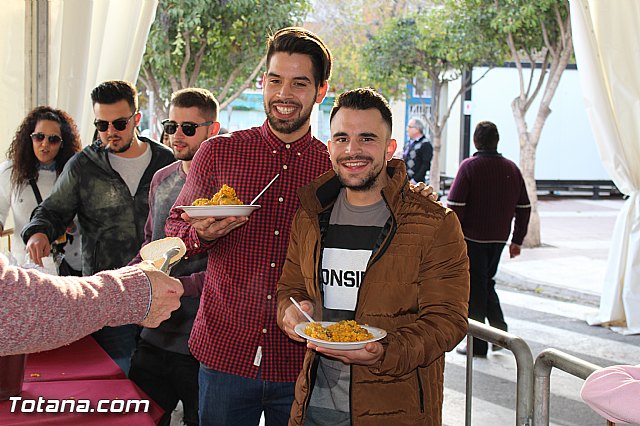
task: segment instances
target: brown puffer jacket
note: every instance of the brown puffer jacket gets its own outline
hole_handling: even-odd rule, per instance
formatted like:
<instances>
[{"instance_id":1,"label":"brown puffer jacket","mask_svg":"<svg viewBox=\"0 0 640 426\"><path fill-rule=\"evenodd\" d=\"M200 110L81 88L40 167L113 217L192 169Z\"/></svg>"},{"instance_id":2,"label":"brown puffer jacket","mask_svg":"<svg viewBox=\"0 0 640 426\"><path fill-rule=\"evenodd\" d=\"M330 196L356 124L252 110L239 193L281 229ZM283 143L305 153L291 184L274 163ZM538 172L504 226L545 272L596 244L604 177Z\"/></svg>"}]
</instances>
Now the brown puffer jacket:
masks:
<instances>
[{"instance_id":1,"label":"brown puffer jacket","mask_svg":"<svg viewBox=\"0 0 640 426\"><path fill-rule=\"evenodd\" d=\"M386 353L374 367L353 365L351 371L351 416L353 425L440 425L443 395L444 352L452 350L464 337L467 331L467 312L469 292L468 258L461 228L454 212L409 191L404 162L392 159L386 168L392 180L382 193L392 215L391 225L385 238L372 256L359 292L355 316L356 322L386 329L389 335L382 341ZM302 206L295 215L286 262L278 286L278 321L281 328L284 310L290 306L290 295L299 300L311 300L317 307L322 305L318 279L318 266L320 247L320 228L318 214L331 208L340 188L337 177L331 170L298 192ZM310 393L310 377L315 352L308 350L297 383L289 425L302 425Z\"/></svg>"}]
</instances>

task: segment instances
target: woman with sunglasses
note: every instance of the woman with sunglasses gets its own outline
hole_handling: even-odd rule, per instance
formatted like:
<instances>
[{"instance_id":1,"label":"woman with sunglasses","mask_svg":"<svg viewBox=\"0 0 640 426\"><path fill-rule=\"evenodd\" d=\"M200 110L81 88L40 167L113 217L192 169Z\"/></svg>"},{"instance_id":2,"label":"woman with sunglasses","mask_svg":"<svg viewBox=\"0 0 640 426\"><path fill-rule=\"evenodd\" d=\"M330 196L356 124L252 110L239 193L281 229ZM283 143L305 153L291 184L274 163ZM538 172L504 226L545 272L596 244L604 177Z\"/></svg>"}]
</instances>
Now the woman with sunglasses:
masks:
<instances>
[{"instance_id":1,"label":"woman with sunglasses","mask_svg":"<svg viewBox=\"0 0 640 426\"><path fill-rule=\"evenodd\" d=\"M6 155L8 160L0 165L0 232L4 229L9 209L13 212L15 238L11 239L11 253L21 266L26 260L25 246L19 235L22 228L29 222L32 212L39 203L39 199L47 199L58 176L69 159L82 148L76 125L72 118L64 111L46 106L40 106L29 112L18 128ZM71 268L77 271L81 270L80 239L76 226L74 226L73 241L67 240L65 248L65 259Z\"/></svg>"}]
</instances>

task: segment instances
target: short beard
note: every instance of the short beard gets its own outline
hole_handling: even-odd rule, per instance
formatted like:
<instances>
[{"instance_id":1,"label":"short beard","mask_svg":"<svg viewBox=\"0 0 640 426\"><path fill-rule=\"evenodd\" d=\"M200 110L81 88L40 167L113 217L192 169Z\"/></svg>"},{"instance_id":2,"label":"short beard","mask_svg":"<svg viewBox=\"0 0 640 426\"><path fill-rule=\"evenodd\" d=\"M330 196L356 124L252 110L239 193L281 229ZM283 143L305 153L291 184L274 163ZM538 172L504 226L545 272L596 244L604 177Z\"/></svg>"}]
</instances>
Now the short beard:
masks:
<instances>
[{"instance_id":1,"label":"short beard","mask_svg":"<svg viewBox=\"0 0 640 426\"><path fill-rule=\"evenodd\" d=\"M108 149L108 152L116 154L119 153L123 153L125 152L131 147L133 138L131 139L128 144L124 145L121 147L117 149L114 149L111 145Z\"/></svg>"},{"instance_id":2,"label":"short beard","mask_svg":"<svg viewBox=\"0 0 640 426\"><path fill-rule=\"evenodd\" d=\"M290 134L299 130L306 124L310 117L311 111L306 115L302 115L298 118L292 121L286 120L282 120L275 117L271 112L272 106L265 103L264 104L264 109L267 119L273 130L285 134Z\"/></svg>"},{"instance_id":3,"label":"short beard","mask_svg":"<svg viewBox=\"0 0 640 426\"><path fill-rule=\"evenodd\" d=\"M195 153L192 153L190 150L185 153L179 154L175 151L174 152L174 156L177 160L186 161L191 161L195 155Z\"/></svg>"},{"instance_id":4,"label":"short beard","mask_svg":"<svg viewBox=\"0 0 640 426\"><path fill-rule=\"evenodd\" d=\"M300 117L293 121L289 121L281 120L275 117L269 112L265 110L269 124L271 125L272 129L278 132L285 134L290 134L295 132L302 128L306 123L310 116L304 117Z\"/></svg>"},{"instance_id":5,"label":"short beard","mask_svg":"<svg viewBox=\"0 0 640 426\"><path fill-rule=\"evenodd\" d=\"M263 107L269 123L272 129L283 134L290 134L296 132L309 122L313 107L313 104L309 110L308 114L304 114L304 105L301 106L301 115L299 118L292 121L277 119L271 112L273 106L265 99L263 103ZM316 89L314 99L317 97L318 90Z\"/></svg>"},{"instance_id":6,"label":"short beard","mask_svg":"<svg viewBox=\"0 0 640 426\"><path fill-rule=\"evenodd\" d=\"M341 184L345 187L354 191L361 192L367 191L374 187L380 175L385 169L384 165L377 173L374 171L369 175L365 179L361 184L355 185L349 183L344 180L340 174L336 172L336 173ZM355 157L348 160L352 160L365 159L361 158ZM373 160L370 158L366 158L366 160Z\"/></svg>"},{"instance_id":7,"label":"short beard","mask_svg":"<svg viewBox=\"0 0 640 426\"><path fill-rule=\"evenodd\" d=\"M351 190L358 192L362 192L370 190L375 184L379 175L379 174L375 176L371 175L367 177L365 181L358 185L351 185L344 181L340 175L338 175L338 179L343 186Z\"/></svg>"}]
</instances>

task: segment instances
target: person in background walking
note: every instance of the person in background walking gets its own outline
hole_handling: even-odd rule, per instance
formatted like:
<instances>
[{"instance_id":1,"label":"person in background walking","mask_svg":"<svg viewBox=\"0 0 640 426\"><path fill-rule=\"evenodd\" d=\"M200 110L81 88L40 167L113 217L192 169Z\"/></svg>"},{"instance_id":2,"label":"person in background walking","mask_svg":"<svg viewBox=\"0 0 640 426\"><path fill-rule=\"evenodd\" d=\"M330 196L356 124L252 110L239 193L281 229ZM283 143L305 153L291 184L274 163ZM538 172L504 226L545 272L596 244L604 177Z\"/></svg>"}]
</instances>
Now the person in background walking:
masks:
<instances>
[{"instance_id":1,"label":"person in background walking","mask_svg":"<svg viewBox=\"0 0 640 426\"><path fill-rule=\"evenodd\" d=\"M494 277L497 271L502 251L509 238L512 223L515 215L515 220L509 251L511 259L520 255L522 243L527 231L531 208L524 180L518 166L497 152L499 137L498 129L493 122L484 121L477 124L473 138L477 151L473 156L463 161L452 184L446 204L456 212L460 220L467 245L470 269L470 284L469 317L483 323L487 320L491 326L507 331L507 327L495 287ZM485 341L474 339L473 355L483 357L487 355L488 345ZM465 345L455 350L462 354L468 353ZM498 345L493 350L501 349Z\"/></svg>"}]
</instances>

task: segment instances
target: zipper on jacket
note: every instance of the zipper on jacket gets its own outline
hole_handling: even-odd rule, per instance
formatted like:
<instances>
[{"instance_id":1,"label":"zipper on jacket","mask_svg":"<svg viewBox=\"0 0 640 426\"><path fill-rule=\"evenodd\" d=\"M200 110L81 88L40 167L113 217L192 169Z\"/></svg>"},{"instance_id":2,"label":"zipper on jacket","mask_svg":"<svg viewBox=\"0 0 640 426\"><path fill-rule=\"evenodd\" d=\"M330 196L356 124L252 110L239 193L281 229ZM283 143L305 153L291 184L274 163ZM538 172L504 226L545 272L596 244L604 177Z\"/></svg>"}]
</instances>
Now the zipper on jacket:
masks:
<instances>
[{"instance_id":1,"label":"zipper on jacket","mask_svg":"<svg viewBox=\"0 0 640 426\"><path fill-rule=\"evenodd\" d=\"M320 295L320 301L322 302L323 295L322 294L322 285L319 281L320 273L320 253L323 235L322 228L319 220L318 223L318 243L315 244L313 257L314 259L314 273L313 282L317 287L318 294ZM317 370L319 361L317 354L313 354L314 358L308 370L305 375L309 389L305 398L302 402L301 413L302 425L304 422L308 406L313 391L312 380L314 373L313 369Z\"/></svg>"},{"instance_id":2,"label":"zipper on jacket","mask_svg":"<svg viewBox=\"0 0 640 426\"><path fill-rule=\"evenodd\" d=\"M371 259L366 268L367 270L385 253L391 242L391 241L395 234L397 229L397 222L393 212L390 207L388 202L382 193L382 197L390 213L391 224L391 228L385 239L382 244L378 249L373 255Z\"/></svg>"},{"instance_id":3,"label":"zipper on jacket","mask_svg":"<svg viewBox=\"0 0 640 426\"><path fill-rule=\"evenodd\" d=\"M424 395L423 388L421 380L418 369L416 369L416 374L418 386L419 399L420 407L420 412L424 414Z\"/></svg>"},{"instance_id":4,"label":"zipper on jacket","mask_svg":"<svg viewBox=\"0 0 640 426\"><path fill-rule=\"evenodd\" d=\"M352 399L353 371L353 364L348 367L350 368L349 385L349 420L350 426L353 426L353 420L352 403Z\"/></svg>"}]
</instances>

